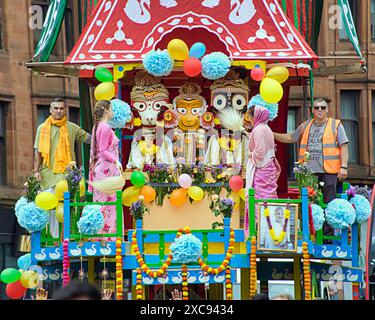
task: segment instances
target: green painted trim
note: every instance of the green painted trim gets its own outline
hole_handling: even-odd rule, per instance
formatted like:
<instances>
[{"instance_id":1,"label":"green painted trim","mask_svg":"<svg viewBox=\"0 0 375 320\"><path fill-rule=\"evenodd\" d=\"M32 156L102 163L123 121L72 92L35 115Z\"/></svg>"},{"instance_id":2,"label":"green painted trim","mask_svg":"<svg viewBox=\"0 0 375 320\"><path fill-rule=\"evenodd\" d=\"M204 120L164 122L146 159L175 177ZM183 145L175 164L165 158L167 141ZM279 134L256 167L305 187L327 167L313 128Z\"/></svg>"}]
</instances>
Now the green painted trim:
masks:
<instances>
[{"instance_id":1,"label":"green painted trim","mask_svg":"<svg viewBox=\"0 0 375 320\"><path fill-rule=\"evenodd\" d=\"M208 248L209 250L208 245L208 233L203 233L203 237L202 241L203 239L202 246L202 254L204 259L202 260L206 261L207 258L209 253Z\"/></svg>"},{"instance_id":2,"label":"green painted trim","mask_svg":"<svg viewBox=\"0 0 375 320\"><path fill-rule=\"evenodd\" d=\"M159 257L161 262L164 263L165 253L165 236L164 234L160 234L159 237Z\"/></svg>"},{"instance_id":3,"label":"green painted trim","mask_svg":"<svg viewBox=\"0 0 375 320\"><path fill-rule=\"evenodd\" d=\"M294 21L294 26L295 26L297 30L299 30L299 26L298 13L298 9L297 0L293 0L293 5Z\"/></svg>"},{"instance_id":4,"label":"green painted trim","mask_svg":"<svg viewBox=\"0 0 375 320\"><path fill-rule=\"evenodd\" d=\"M286 0L282 0L282 7L284 12L287 13L287 7Z\"/></svg>"}]
</instances>

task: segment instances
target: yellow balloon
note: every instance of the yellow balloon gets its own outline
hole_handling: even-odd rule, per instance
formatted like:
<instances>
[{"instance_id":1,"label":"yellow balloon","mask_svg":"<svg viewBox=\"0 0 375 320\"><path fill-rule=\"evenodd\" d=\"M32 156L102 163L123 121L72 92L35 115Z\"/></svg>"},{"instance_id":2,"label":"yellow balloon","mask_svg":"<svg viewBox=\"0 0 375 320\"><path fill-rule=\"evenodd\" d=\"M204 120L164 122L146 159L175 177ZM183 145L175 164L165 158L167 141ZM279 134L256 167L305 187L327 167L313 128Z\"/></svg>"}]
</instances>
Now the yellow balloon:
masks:
<instances>
[{"instance_id":1,"label":"yellow balloon","mask_svg":"<svg viewBox=\"0 0 375 320\"><path fill-rule=\"evenodd\" d=\"M283 89L281 85L278 81L268 78L266 78L262 80L260 87L260 93L263 100L269 103L276 103L280 101L282 99L283 95Z\"/></svg>"},{"instance_id":2,"label":"yellow balloon","mask_svg":"<svg viewBox=\"0 0 375 320\"><path fill-rule=\"evenodd\" d=\"M243 188L238 192L240 198L244 201L246 201L246 190L247 189Z\"/></svg>"},{"instance_id":3,"label":"yellow balloon","mask_svg":"<svg viewBox=\"0 0 375 320\"><path fill-rule=\"evenodd\" d=\"M96 100L110 100L114 98L116 94L115 91L115 86L113 82L104 82L97 86L94 93L95 95Z\"/></svg>"},{"instance_id":4,"label":"yellow balloon","mask_svg":"<svg viewBox=\"0 0 375 320\"><path fill-rule=\"evenodd\" d=\"M83 178L80 182L79 186L80 190L80 196L82 197L84 196L86 191L85 181Z\"/></svg>"},{"instance_id":5,"label":"yellow balloon","mask_svg":"<svg viewBox=\"0 0 375 320\"><path fill-rule=\"evenodd\" d=\"M170 56L176 60L184 61L185 60L189 57L189 51L188 47L184 41L179 39L174 39L169 42L167 47L169 52Z\"/></svg>"},{"instance_id":6,"label":"yellow balloon","mask_svg":"<svg viewBox=\"0 0 375 320\"><path fill-rule=\"evenodd\" d=\"M135 186L132 186L125 189L122 194L122 202L124 206L130 207L132 203L138 201L138 198L140 194L141 189Z\"/></svg>"},{"instance_id":7,"label":"yellow balloon","mask_svg":"<svg viewBox=\"0 0 375 320\"><path fill-rule=\"evenodd\" d=\"M61 201L56 208L55 216L57 221L60 223L63 223L64 217L64 205Z\"/></svg>"},{"instance_id":8,"label":"yellow balloon","mask_svg":"<svg viewBox=\"0 0 375 320\"><path fill-rule=\"evenodd\" d=\"M24 287L29 289L33 289L37 287L39 281L39 277L37 272L33 271L29 270L31 271L26 271L22 273L20 280L21 283Z\"/></svg>"},{"instance_id":9,"label":"yellow balloon","mask_svg":"<svg viewBox=\"0 0 375 320\"><path fill-rule=\"evenodd\" d=\"M58 199L57 199L56 195L53 194L49 192L42 192L37 195L35 199L35 204L42 209L47 210L51 210L57 207L58 203Z\"/></svg>"},{"instance_id":10,"label":"yellow balloon","mask_svg":"<svg viewBox=\"0 0 375 320\"><path fill-rule=\"evenodd\" d=\"M239 209L240 199L240 197L238 193L232 193L227 197L230 199L234 202L234 206L233 209L235 210Z\"/></svg>"},{"instance_id":11,"label":"yellow balloon","mask_svg":"<svg viewBox=\"0 0 375 320\"><path fill-rule=\"evenodd\" d=\"M193 186L188 189L188 194L190 198L196 201L201 201L204 197L204 193L203 189L197 186Z\"/></svg>"},{"instance_id":12,"label":"yellow balloon","mask_svg":"<svg viewBox=\"0 0 375 320\"><path fill-rule=\"evenodd\" d=\"M59 201L63 201L64 199L64 193L69 191L68 186L68 184L66 180L62 180L58 182L55 187L55 194Z\"/></svg>"},{"instance_id":13,"label":"yellow balloon","mask_svg":"<svg viewBox=\"0 0 375 320\"><path fill-rule=\"evenodd\" d=\"M266 73L266 77L269 78L273 79L279 82L280 84L285 82L289 77L289 71L286 67L282 66L277 66L272 68Z\"/></svg>"}]
</instances>

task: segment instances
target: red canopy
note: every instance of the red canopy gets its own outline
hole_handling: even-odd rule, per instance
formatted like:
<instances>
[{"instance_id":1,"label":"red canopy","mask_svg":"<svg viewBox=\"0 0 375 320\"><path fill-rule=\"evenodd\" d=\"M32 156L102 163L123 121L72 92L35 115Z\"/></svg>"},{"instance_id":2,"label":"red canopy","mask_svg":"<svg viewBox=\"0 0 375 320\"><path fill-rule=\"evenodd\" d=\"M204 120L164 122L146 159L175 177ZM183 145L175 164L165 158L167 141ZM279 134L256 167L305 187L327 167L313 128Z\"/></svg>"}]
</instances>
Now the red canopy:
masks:
<instances>
[{"instance_id":1,"label":"red canopy","mask_svg":"<svg viewBox=\"0 0 375 320\"><path fill-rule=\"evenodd\" d=\"M142 0L101 0L66 62L70 64L139 62L148 51L158 48L165 49L168 41L174 38L183 39L189 46L198 41L205 43L208 53L215 51L222 51L229 55L232 60L266 60L270 61L311 60L317 59L316 55L285 15L278 1L269 0Z\"/></svg>"}]
</instances>

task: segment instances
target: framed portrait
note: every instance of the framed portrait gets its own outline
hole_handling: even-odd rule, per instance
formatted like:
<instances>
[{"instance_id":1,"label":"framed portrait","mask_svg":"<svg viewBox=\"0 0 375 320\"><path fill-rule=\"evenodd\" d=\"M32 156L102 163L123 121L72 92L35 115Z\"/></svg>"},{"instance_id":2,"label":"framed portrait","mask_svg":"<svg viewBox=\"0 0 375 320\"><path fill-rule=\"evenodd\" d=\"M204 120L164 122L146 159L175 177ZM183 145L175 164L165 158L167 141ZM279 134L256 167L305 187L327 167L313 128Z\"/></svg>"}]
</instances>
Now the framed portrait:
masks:
<instances>
[{"instance_id":1,"label":"framed portrait","mask_svg":"<svg viewBox=\"0 0 375 320\"><path fill-rule=\"evenodd\" d=\"M258 229L257 227L258 250L270 251L297 252L298 230L298 204L272 204L258 203Z\"/></svg>"}]
</instances>

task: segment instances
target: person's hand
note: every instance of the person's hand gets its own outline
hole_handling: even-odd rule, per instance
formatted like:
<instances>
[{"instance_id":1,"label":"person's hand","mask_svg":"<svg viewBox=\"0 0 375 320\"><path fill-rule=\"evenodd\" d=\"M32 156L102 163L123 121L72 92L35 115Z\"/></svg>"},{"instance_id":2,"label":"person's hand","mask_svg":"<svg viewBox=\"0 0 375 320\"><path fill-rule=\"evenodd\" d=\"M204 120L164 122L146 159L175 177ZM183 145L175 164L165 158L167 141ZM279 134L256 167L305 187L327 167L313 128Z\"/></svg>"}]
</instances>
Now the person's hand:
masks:
<instances>
[{"instance_id":1,"label":"person's hand","mask_svg":"<svg viewBox=\"0 0 375 320\"><path fill-rule=\"evenodd\" d=\"M172 298L172 300L182 300L182 292L176 289L175 289L171 292Z\"/></svg>"},{"instance_id":2,"label":"person's hand","mask_svg":"<svg viewBox=\"0 0 375 320\"><path fill-rule=\"evenodd\" d=\"M347 169L341 168L339 173L338 176L339 180L345 180L347 177Z\"/></svg>"},{"instance_id":3,"label":"person's hand","mask_svg":"<svg viewBox=\"0 0 375 320\"><path fill-rule=\"evenodd\" d=\"M46 291L46 290L42 288L38 288L36 292L36 299L34 300L47 300L48 296L48 291Z\"/></svg>"},{"instance_id":4,"label":"person's hand","mask_svg":"<svg viewBox=\"0 0 375 320\"><path fill-rule=\"evenodd\" d=\"M111 300L112 298L113 291L110 289L104 289L102 295L102 300Z\"/></svg>"},{"instance_id":5,"label":"person's hand","mask_svg":"<svg viewBox=\"0 0 375 320\"><path fill-rule=\"evenodd\" d=\"M42 180L40 172L38 171L39 172L34 172L34 174L33 175L38 182L41 182Z\"/></svg>"}]
</instances>

